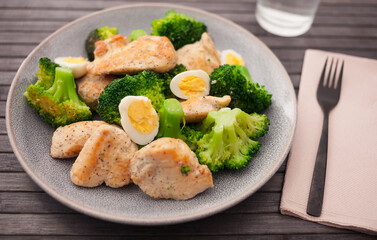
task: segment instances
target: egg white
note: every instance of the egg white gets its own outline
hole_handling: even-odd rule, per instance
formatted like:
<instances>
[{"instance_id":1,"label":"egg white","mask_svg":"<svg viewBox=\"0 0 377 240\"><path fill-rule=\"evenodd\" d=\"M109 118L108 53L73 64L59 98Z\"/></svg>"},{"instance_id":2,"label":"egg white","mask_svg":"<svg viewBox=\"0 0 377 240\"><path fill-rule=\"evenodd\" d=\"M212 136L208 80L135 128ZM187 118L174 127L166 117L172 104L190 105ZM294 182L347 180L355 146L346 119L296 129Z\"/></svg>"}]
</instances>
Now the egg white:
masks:
<instances>
[{"instance_id":1,"label":"egg white","mask_svg":"<svg viewBox=\"0 0 377 240\"><path fill-rule=\"evenodd\" d=\"M144 145L150 143L154 139L158 132L159 128L159 121L157 121L157 124L155 128L152 132L148 133L142 133L133 127L128 115L128 110L130 105L133 101L138 100L149 101L148 97L142 96L126 96L126 97L122 99L119 105L119 110L121 117L121 124L125 132L126 132L133 142L140 145ZM156 110L155 112L158 117Z\"/></svg>"},{"instance_id":2,"label":"egg white","mask_svg":"<svg viewBox=\"0 0 377 240\"><path fill-rule=\"evenodd\" d=\"M59 58L55 58L54 62L58 64L63 67L67 67L71 69L73 72L74 77L75 79L79 78L83 76L87 73L87 67L88 61L86 60L85 62L81 63L70 63L63 60L68 57L57 57Z\"/></svg>"},{"instance_id":3,"label":"egg white","mask_svg":"<svg viewBox=\"0 0 377 240\"><path fill-rule=\"evenodd\" d=\"M171 80L170 84L170 88L173 94L179 98L184 99L188 99L189 97L182 92L179 86L179 84L185 77L192 76L196 76L201 78L204 79L206 85L205 90L204 92L199 95L199 97L208 95L210 90L210 78L208 74L205 71L201 70L190 70L178 74Z\"/></svg>"},{"instance_id":4,"label":"egg white","mask_svg":"<svg viewBox=\"0 0 377 240\"><path fill-rule=\"evenodd\" d=\"M221 59L220 57L221 63L222 65L227 64L230 64L228 63L227 62L227 61L226 57L228 53L230 53L237 57L242 59L244 60L242 56L240 55L242 54L240 54L235 51L231 49L226 49L228 50L223 50L221 53Z\"/></svg>"}]
</instances>

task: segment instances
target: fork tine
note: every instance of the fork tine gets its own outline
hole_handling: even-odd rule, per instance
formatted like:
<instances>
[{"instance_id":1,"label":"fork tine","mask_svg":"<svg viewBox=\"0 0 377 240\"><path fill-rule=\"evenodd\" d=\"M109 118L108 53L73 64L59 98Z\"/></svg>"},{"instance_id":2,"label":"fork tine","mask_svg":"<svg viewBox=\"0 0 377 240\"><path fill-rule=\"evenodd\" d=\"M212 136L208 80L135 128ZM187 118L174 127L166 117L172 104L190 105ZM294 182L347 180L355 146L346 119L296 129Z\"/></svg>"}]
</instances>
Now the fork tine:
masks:
<instances>
[{"instance_id":1,"label":"fork tine","mask_svg":"<svg viewBox=\"0 0 377 240\"><path fill-rule=\"evenodd\" d=\"M333 75L332 81L328 83L328 87L331 88L333 85L335 88L335 83L337 72L337 68L339 59L337 59L335 65L335 67ZM329 72L329 76L330 78L330 74Z\"/></svg>"},{"instance_id":2,"label":"fork tine","mask_svg":"<svg viewBox=\"0 0 377 240\"><path fill-rule=\"evenodd\" d=\"M332 57L331 63L329 69L327 80L326 85L327 86L329 87L330 85L330 81L332 70L333 63L334 59Z\"/></svg>"},{"instance_id":3,"label":"fork tine","mask_svg":"<svg viewBox=\"0 0 377 240\"><path fill-rule=\"evenodd\" d=\"M327 57L324 65L323 70L321 74L319 86L323 86L324 84L325 75L328 59L328 57Z\"/></svg>"},{"instance_id":4,"label":"fork tine","mask_svg":"<svg viewBox=\"0 0 377 240\"><path fill-rule=\"evenodd\" d=\"M343 71L344 65L344 61L343 59L341 69L339 74L338 81L337 86L336 84L336 89L340 90L341 89L342 81Z\"/></svg>"}]
</instances>

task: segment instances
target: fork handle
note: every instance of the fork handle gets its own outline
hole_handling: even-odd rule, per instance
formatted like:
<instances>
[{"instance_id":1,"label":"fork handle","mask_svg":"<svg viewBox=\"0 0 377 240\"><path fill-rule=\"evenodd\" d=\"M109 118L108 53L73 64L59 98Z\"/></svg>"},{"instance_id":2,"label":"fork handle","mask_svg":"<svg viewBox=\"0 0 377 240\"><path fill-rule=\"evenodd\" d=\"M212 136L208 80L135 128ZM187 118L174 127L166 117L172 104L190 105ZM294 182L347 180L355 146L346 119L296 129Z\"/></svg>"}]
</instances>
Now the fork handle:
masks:
<instances>
[{"instance_id":1,"label":"fork handle","mask_svg":"<svg viewBox=\"0 0 377 240\"><path fill-rule=\"evenodd\" d=\"M313 173L312 181L309 195L307 209L307 214L317 217L321 215L323 200L325 181L327 160L328 140L328 127L329 111L324 111L324 118L321 137L318 149L315 163L315 167Z\"/></svg>"}]
</instances>

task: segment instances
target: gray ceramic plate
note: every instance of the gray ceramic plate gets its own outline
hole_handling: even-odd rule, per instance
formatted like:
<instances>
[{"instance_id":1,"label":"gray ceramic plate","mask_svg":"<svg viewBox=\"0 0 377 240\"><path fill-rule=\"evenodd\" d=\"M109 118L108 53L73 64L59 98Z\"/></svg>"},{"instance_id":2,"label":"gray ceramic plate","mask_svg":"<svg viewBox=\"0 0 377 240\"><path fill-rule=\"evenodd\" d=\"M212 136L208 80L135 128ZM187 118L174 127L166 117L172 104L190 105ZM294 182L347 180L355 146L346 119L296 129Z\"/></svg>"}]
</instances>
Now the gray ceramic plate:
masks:
<instances>
[{"instance_id":1,"label":"gray ceramic plate","mask_svg":"<svg viewBox=\"0 0 377 240\"><path fill-rule=\"evenodd\" d=\"M195 9L175 5L155 4L138 5L118 7L97 12L79 19L63 27L43 41L23 62L14 79L8 97L6 113L8 134L14 151L24 169L41 188L60 202L80 212L99 218L116 222L143 225L171 224L199 219L222 211L240 202L255 192L273 176L285 159L290 148L296 124L296 98L290 79L281 63L263 43L246 30L231 22L216 15ZM153 19L161 18L170 8L187 14L206 24L218 50L233 49L242 54L254 80L265 86L273 95L273 101L266 113L270 120L270 129L267 135L261 139L262 147L246 168L238 171L214 174L214 188L210 189L190 200L182 201L152 199L132 184L120 189L114 189L103 186L95 188L83 188L75 186L70 180L69 172L74 160L61 160L53 159L48 155L54 129L50 127L39 118L28 104L23 94L27 86L36 81L35 74L38 70L38 60L42 57L54 58L60 56L85 56L84 42L90 30L106 25L119 27L119 33L128 36L133 29L149 29Z\"/></svg>"}]
</instances>

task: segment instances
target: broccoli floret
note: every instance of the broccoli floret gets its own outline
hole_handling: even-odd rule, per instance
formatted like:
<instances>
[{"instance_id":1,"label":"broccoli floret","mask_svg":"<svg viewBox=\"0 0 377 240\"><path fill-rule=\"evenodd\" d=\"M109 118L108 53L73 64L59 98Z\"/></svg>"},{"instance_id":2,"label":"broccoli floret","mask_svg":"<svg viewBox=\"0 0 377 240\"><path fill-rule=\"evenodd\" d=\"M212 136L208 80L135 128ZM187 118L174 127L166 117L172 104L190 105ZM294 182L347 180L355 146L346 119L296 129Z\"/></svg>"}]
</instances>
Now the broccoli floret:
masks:
<instances>
[{"instance_id":1,"label":"broccoli floret","mask_svg":"<svg viewBox=\"0 0 377 240\"><path fill-rule=\"evenodd\" d=\"M113 27L103 26L105 27L98 28L90 32L87 38L85 43L85 47L88 57L89 60L91 61L95 60L94 59L95 41L96 42L100 40L104 40L114 35L118 34L118 28L114 27Z\"/></svg>"},{"instance_id":2,"label":"broccoli floret","mask_svg":"<svg viewBox=\"0 0 377 240\"><path fill-rule=\"evenodd\" d=\"M136 29L135 31L134 29L130 35L130 40L133 41L142 36L144 36L148 34L142 29Z\"/></svg>"},{"instance_id":3,"label":"broccoli floret","mask_svg":"<svg viewBox=\"0 0 377 240\"><path fill-rule=\"evenodd\" d=\"M188 175L188 172L192 170L191 169L190 166L183 164L181 167L181 173L185 175Z\"/></svg>"},{"instance_id":4,"label":"broccoli floret","mask_svg":"<svg viewBox=\"0 0 377 240\"><path fill-rule=\"evenodd\" d=\"M230 95L232 100L229 105L230 108L239 108L248 113L260 112L266 109L271 103L271 99L272 95L270 93L257 83L252 81L250 75L247 70L244 66L236 65L231 65L225 64L214 70L210 75L211 82L210 95L215 96L221 97L225 95Z\"/></svg>"},{"instance_id":5,"label":"broccoli floret","mask_svg":"<svg viewBox=\"0 0 377 240\"><path fill-rule=\"evenodd\" d=\"M126 75L125 77L115 80L105 87L99 97L99 103L96 111L100 116L103 120L111 124L116 124L121 126L119 109L118 108L120 101L125 97L130 95L137 96L145 96L149 98L153 106L156 110L161 108L162 104L165 99L164 93L165 87L165 80L162 75L148 70L146 70L134 76Z\"/></svg>"},{"instance_id":6,"label":"broccoli floret","mask_svg":"<svg viewBox=\"0 0 377 240\"><path fill-rule=\"evenodd\" d=\"M50 88L53 84L55 79L55 69L56 67L60 67L59 65L53 62L48 58L41 58L39 61L39 70L37 74L36 74L38 79L35 85L37 85L46 89Z\"/></svg>"},{"instance_id":7,"label":"broccoli floret","mask_svg":"<svg viewBox=\"0 0 377 240\"><path fill-rule=\"evenodd\" d=\"M100 40L104 40L114 35L118 34L118 28L114 27L104 26L105 27L97 28L96 30Z\"/></svg>"},{"instance_id":8,"label":"broccoli floret","mask_svg":"<svg viewBox=\"0 0 377 240\"><path fill-rule=\"evenodd\" d=\"M166 14L165 18L157 19L152 22L152 31L151 35L162 36L168 37L174 46L176 50L184 46L184 45L193 43L200 40L202 33L207 31L206 25L201 22L197 21L193 18L189 17L185 14L179 13L173 10L169 10Z\"/></svg>"},{"instance_id":9,"label":"broccoli floret","mask_svg":"<svg viewBox=\"0 0 377 240\"><path fill-rule=\"evenodd\" d=\"M184 125L186 126L182 129L181 133L183 137L182 140L184 140L191 150L195 152L197 149L198 145L198 141L202 138L204 134L201 131L197 130L195 125Z\"/></svg>"},{"instance_id":10,"label":"broccoli floret","mask_svg":"<svg viewBox=\"0 0 377 240\"><path fill-rule=\"evenodd\" d=\"M58 65L54 64L47 58L42 58L39 62L40 66L37 74L38 80L36 84L31 84L26 90L25 95L30 105L34 108L35 112L39 114L44 121L55 127L63 126L75 122L87 120L91 119L92 114L88 106L80 100L76 92L76 87L73 75L72 70L68 68L58 67Z\"/></svg>"},{"instance_id":11,"label":"broccoli floret","mask_svg":"<svg viewBox=\"0 0 377 240\"><path fill-rule=\"evenodd\" d=\"M196 153L201 164L206 164L213 173L225 168L232 169L244 168L251 159L251 155L257 152L261 144L251 138L260 137L266 134L268 130L269 121L265 115L259 115L255 113L250 115L238 108L232 109L228 108L224 108L218 111L211 111L199 126L199 130L203 132L204 136L197 142L198 146Z\"/></svg>"}]
</instances>

